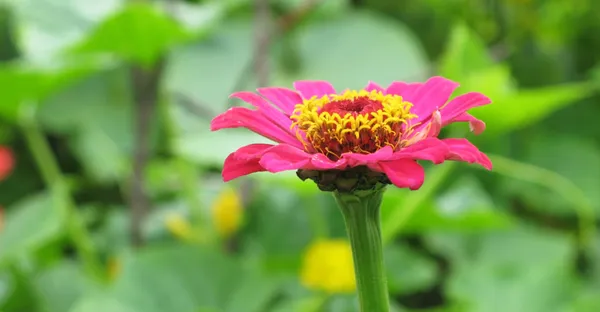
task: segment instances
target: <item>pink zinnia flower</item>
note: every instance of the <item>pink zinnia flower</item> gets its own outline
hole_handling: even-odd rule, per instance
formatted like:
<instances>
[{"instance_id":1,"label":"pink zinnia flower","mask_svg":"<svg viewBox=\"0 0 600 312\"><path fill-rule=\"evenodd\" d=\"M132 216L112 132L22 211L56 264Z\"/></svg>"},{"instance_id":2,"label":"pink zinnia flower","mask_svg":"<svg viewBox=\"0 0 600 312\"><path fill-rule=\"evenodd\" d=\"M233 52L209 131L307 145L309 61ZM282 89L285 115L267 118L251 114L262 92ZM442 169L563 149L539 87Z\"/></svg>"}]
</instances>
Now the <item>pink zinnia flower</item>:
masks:
<instances>
[{"instance_id":1,"label":"pink zinnia flower","mask_svg":"<svg viewBox=\"0 0 600 312\"><path fill-rule=\"evenodd\" d=\"M453 122L469 122L471 130L477 135L485 129L485 124L466 112L470 109L491 103L490 99L482 94L473 92L450 98L459 83L440 77L432 77L424 83L393 82L386 89L370 81L363 90L357 91L348 90L338 95L331 84L325 81L298 81L294 83L295 90L277 87L259 88L257 94L250 92L238 92L230 95L253 105L255 110L242 107L235 107L212 119L211 130L244 127L271 140L277 144L251 144L240 148L225 159L222 175L225 181L260 171L278 172L288 170L298 170L298 174L302 179L311 178L324 190L344 189L351 190L364 184L371 185L375 182L390 183L402 188L418 189L424 181L424 169L416 161L425 160L438 164L448 160L453 160L479 164L488 169L492 167L490 160L465 138L438 139L441 128ZM350 177L354 179L344 185L336 184L339 177Z\"/></svg>"}]
</instances>

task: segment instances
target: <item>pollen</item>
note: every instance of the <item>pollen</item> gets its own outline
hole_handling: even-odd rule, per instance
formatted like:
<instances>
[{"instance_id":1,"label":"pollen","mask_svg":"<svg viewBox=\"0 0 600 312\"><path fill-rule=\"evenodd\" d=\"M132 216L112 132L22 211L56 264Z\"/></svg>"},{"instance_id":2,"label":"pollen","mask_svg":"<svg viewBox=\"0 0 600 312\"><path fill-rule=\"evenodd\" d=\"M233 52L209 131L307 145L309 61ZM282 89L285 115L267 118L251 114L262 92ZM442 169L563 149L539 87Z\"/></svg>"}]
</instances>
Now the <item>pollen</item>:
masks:
<instances>
[{"instance_id":1,"label":"pollen","mask_svg":"<svg viewBox=\"0 0 600 312\"><path fill-rule=\"evenodd\" d=\"M381 92L376 90L370 91L362 90L358 91L350 90L340 95L325 95L319 98L315 96L296 105L293 114L289 117L293 120L292 127L296 129L298 139L302 141L307 151L321 153L333 160L339 159L343 153L351 152L365 154L372 153L385 146L390 146L395 151L407 144L404 139L411 130L413 126L410 121L417 116L409 111L413 105L397 95L385 95Z\"/></svg>"}]
</instances>

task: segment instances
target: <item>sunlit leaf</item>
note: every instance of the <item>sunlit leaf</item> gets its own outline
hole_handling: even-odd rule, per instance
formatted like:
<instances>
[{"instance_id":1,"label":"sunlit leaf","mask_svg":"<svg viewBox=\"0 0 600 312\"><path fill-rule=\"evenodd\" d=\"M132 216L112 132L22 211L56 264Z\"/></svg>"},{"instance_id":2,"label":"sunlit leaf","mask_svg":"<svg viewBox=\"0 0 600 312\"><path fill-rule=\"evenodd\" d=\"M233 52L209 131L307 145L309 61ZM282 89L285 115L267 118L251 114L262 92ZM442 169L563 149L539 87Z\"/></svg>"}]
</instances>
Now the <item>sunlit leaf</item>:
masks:
<instances>
[{"instance_id":1,"label":"sunlit leaf","mask_svg":"<svg viewBox=\"0 0 600 312\"><path fill-rule=\"evenodd\" d=\"M280 74L274 78L274 84L291 87L292 80L307 79L328 80L341 91L347 88L362 89L370 79L384 86L395 80L404 80L415 81L422 80L427 73L428 64L421 46L411 31L402 24L378 15L361 12L345 14L322 21L315 22L299 30L296 36L298 42L299 54L303 65L299 72L292 77Z\"/></svg>"},{"instance_id":2,"label":"sunlit leaf","mask_svg":"<svg viewBox=\"0 0 600 312\"><path fill-rule=\"evenodd\" d=\"M53 201L53 197L46 193L42 193L25 199L11 207L4 221L4 228L0 234L0 265L17 256L33 251L41 247L45 244L59 237L64 231L62 216L55 207L58 203Z\"/></svg>"},{"instance_id":3,"label":"sunlit leaf","mask_svg":"<svg viewBox=\"0 0 600 312\"><path fill-rule=\"evenodd\" d=\"M79 52L86 52L113 53L124 59L134 61L148 66L154 63L158 57L176 44L186 40L190 35L175 21L163 12L155 8L150 4L137 2L126 5L123 9L100 24L94 30L75 50Z\"/></svg>"},{"instance_id":4,"label":"sunlit leaf","mask_svg":"<svg viewBox=\"0 0 600 312\"><path fill-rule=\"evenodd\" d=\"M35 285L37 292L41 298L41 303L45 310L49 312L62 312L69 311L75 302L82 296L87 293L95 290L97 286L83 274L83 270L77 264L69 262L63 262L36 276L35 281Z\"/></svg>"}]
</instances>

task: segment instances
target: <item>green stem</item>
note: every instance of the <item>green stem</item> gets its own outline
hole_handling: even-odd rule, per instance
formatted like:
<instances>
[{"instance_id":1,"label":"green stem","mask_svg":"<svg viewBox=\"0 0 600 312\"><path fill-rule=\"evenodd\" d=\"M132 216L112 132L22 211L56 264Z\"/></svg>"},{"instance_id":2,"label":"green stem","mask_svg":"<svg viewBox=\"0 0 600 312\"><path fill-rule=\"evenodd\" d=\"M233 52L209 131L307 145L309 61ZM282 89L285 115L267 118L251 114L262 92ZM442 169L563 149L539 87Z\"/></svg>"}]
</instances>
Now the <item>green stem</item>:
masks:
<instances>
[{"instance_id":1,"label":"green stem","mask_svg":"<svg viewBox=\"0 0 600 312\"><path fill-rule=\"evenodd\" d=\"M22 124L22 130L27 142L28 146L41 173L44 182L51 191L53 196L56 201L58 212L65 217L67 229L75 247L81 257L87 272L96 277L100 276L102 270L94 249L92 241L82 219L70 194L64 178L48 143L32 118L25 118Z\"/></svg>"},{"instance_id":2,"label":"green stem","mask_svg":"<svg viewBox=\"0 0 600 312\"><path fill-rule=\"evenodd\" d=\"M361 308L362 312L389 312L389 296L383 258L383 248L381 236L380 209L384 188L380 187L373 191L358 191L351 193L345 193L333 192L344 217L349 238L352 247L357 288Z\"/></svg>"}]
</instances>

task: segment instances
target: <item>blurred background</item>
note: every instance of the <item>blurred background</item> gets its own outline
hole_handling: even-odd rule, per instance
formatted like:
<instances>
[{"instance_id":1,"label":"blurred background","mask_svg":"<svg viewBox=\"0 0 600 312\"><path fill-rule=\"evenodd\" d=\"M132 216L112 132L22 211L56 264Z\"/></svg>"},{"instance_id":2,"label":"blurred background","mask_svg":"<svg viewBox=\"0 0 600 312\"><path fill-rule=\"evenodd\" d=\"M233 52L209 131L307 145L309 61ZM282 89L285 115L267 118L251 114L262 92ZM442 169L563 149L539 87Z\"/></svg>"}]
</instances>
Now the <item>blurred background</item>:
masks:
<instances>
[{"instance_id":1,"label":"blurred background","mask_svg":"<svg viewBox=\"0 0 600 312\"><path fill-rule=\"evenodd\" d=\"M600 41L600 2L591 0L214 0L125 1L121 0L0 0L0 289L0 312L275 312L358 311L343 221L330 194L319 192L311 181L301 182L293 173L257 174L224 184L219 176L224 157L244 144L267 141L247 130L208 131L210 119L238 102L228 100L229 93L271 85L289 87L295 79L329 79L339 89L364 87L370 79L384 86L395 80L422 81L435 74L461 82L458 92L477 91L488 95L495 104L471 111L487 123L487 130L479 137L469 133L466 124L453 126L442 134L465 135L490 156L495 165L492 173L471 165L452 163L426 167L426 182L419 192L389 188L384 201L382 221L389 286L394 311L481 312L600 312L600 236L597 228L600 209Z\"/></svg>"}]
</instances>

